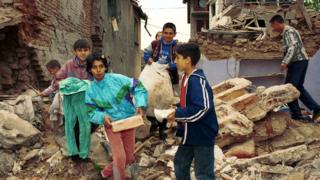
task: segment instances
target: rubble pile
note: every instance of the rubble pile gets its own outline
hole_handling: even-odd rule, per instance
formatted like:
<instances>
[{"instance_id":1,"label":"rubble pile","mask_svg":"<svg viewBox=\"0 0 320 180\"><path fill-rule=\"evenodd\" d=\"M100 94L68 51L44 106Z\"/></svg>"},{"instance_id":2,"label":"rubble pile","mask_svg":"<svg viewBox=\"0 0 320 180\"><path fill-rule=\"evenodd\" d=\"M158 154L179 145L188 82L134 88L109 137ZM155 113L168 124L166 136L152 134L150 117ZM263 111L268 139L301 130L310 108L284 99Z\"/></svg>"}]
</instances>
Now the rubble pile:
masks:
<instances>
[{"instance_id":1,"label":"rubble pile","mask_svg":"<svg viewBox=\"0 0 320 180\"><path fill-rule=\"evenodd\" d=\"M240 78L235 78L223 82L213 87L215 95L214 101L220 129L214 149L215 155L215 172L217 179L239 179L243 180L248 179L279 179L283 180L295 178L302 179L315 179L320 178L320 136L319 125L311 123L300 122L291 120L287 109L284 105L299 97L299 93L292 85L288 84L267 88L261 87L254 89L250 81ZM48 129L47 103L35 97L30 96L31 92L16 97L0 101L0 176L9 179L55 178L60 179L99 179L99 170L113 160L110 146L106 140L103 128L92 134L90 161L86 162L75 162L66 157L65 140L63 133L63 125L52 131ZM146 123L145 127L138 128L135 148L136 160L138 167L138 180L145 180L162 179L166 180L175 179L174 172L174 156L182 139L175 137L174 129L167 129L168 138L161 141L157 135L153 136L148 135L150 124ZM195 179L193 164L191 170L192 179ZM40 122L34 121L39 118Z\"/></svg>"},{"instance_id":2,"label":"rubble pile","mask_svg":"<svg viewBox=\"0 0 320 180\"><path fill-rule=\"evenodd\" d=\"M289 25L298 29L303 41L307 52L310 57L314 55L318 50L320 46L320 12L316 11L308 10L306 14L310 20L312 27L311 31L309 28L302 13L292 6L287 9L274 6L269 7L267 6L242 7L232 6L231 8L227 8L219 17L224 22L224 17L228 17L229 21L219 24L214 28L196 35L190 39L190 41L199 44L203 53L206 55L209 60L215 60L228 59L232 57L239 59L275 59L280 58L283 56L281 39L277 33L273 32L269 24L269 21L272 16L276 14L281 14Z\"/></svg>"},{"instance_id":3,"label":"rubble pile","mask_svg":"<svg viewBox=\"0 0 320 180\"><path fill-rule=\"evenodd\" d=\"M91 161L85 162L75 162L67 158L66 144L65 140L63 126L53 130L51 129L48 113L49 105L47 101L35 96L33 90L27 90L26 92L16 97L12 96L2 97L0 103L0 179L8 179L12 180L25 179L45 179L49 178L54 179L99 179L99 170L110 162L110 149L106 142L104 134L101 129L92 135L91 142L91 152L90 157Z\"/></svg>"},{"instance_id":4,"label":"rubble pile","mask_svg":"<svg viewBox=\"0 0 320 180\"><path fill-rule=\"evenodd\" d=\"M319 135L316 131L320 125L293 121L290 118L287 108L280 107L298 98L300 94L297 89L290 84L275 86L268 88L259 87L256 91L252 90L250 81L240 78L236 78L220 83L212 88L215 93L215 103L220 129L219 134L216 140L216 144L223 149L224 155L224 161L216 164L216 174L218 178L225 179L285 179L288 174L297 173L305 178L319 178L318 168L313 166L319 159L320 151L313 148L319 145ZM220 111L227 106L232 110L229 115L224 111ZM313 157L306 157L311 153ZM248 127L248 121L252 123ZM246 133L240 135L239 132ZM225 132L229 132L226 136Z\"/></svg>"},{"instance_id":5,"label":"rubble pile","mask_svg":"<svg viewBox=\"0 0 320 180\"><path fill-rule=\"evenodd\" d=\"M320 178L319 170L320 153L319 149L320 144L319 133L317 130L320 126L316 124L310 123L298 122L291 120L287 108L283 108L285 104L294 100L299 97L299 92L290 84L275 86L268 88L259 87L255 90L252 89L250 81L240 78L234 78L221 83L212 88L215 94L215 104L220 130L216 139L215 154L215 173L218 179L290 179L293 177L300 179L310 178L313 179ZM140 170L139 179L174 179L174 175L173 158L180 140L175 138L169 129L169 138L164 142L152 137L145 141L136 143L138 148L137 154ZM191 172L194 179L194 173L192 168Z\"/></svg>"}]
</instances>

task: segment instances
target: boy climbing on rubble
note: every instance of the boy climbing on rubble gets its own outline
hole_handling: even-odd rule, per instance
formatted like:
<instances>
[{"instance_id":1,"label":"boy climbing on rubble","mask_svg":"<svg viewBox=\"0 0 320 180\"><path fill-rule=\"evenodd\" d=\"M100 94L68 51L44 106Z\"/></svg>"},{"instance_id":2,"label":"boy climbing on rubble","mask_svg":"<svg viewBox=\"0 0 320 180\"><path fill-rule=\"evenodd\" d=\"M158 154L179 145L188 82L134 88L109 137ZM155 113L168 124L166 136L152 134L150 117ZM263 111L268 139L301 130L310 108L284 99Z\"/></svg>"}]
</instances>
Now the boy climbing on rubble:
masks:
<instances>
[{"instance_id":1,"label":"boy climbing on rubble","mask_svg":"<svg viewBox=\"0 0 320 180\"><path fill-rule=\"evenodd\" d=\"M51 85L40 93L39 95L43 97L49 97L49 100L52 102L57 90L54 86L56 82L56 75L58 71L59 71L61 67L60 63L56 60L50 60L46 65L46 67L50 75L53 77L51 81Z\"/></svg>"},{"instance_id":2,"label":"boy climbing on rubble","mask_svg":"<svg viewBox=\"0 0 320 180\"><path fill-rule=\"evenodd\" d=\"M87 72L93 75L94 79L86 93L85 102L88 106L89 110L89 120L96 124L105 126L105 130L112 149L113 162L106 166L101 172L102 177L106 178L112 176L116 179L123 180L127 177L125 171L127 165L132 172L135 167L131 164L134 162L135 129L130 129L117 132L113 132L111 122L113 122L129 118L137 114L143 115L143 110L141 110L147 106L147 92L146 90L140 81L118 74L107 73L108 64L106 58L99 53L95 53L87 57ZM133 102L132 95L134 99Z\"/></svg>"},{"instance_id":3,"label":"boy climbing on rubble","mask_svg":"<svg viewBox=\"0 0 320 180\"><path fill-rule=\"evenodd\" d=\"M175 112L174 112L168 116L168 122L178 121L177 136L182 137L182 141L177 150L174 161L176 180L190 180L190 169L193 158L195 165L195 174L197 179L208 179L212 180L215 179L214 172L214 153L213 149L218 129L218 125L213 100L213 92L204 74L203 70L195 68L200 58L200 51L198 45L190 43L179 45L176 49L176 56L175 61L179 70L185 72L182 78L181 89L180 102L177 106Z\"/></svg>"},{"instance_id":4,"label":"boy climbing on rubble","mask_svg":"<svg viewBox=\"0 0 320 180\"><path fill-rule=\"evenodd\" d=\"M178 86L179 82L179 77L176 65L174 61L175 55L175 49L178 42L178 40L173 40L176 35L176 28L175 24L169 22L169 23L164 24L162 31L162 33L159 40L157 39L153 41L149 47L145 49L144 54L144 59L146 64L150 65L155 62L160 64L167 65L168 65L168 71L173 87ZM166 127L166 120L162 123L158 122L155 117L149 117L148 115L147 119L151 121L151 126L150 131L152 135L157 129L159 126L159 135L161 139L165 139L166 137L164 131ZM158 37L157 35L156 38Z\"/></svg>"},{"instance_id":5,"label":"boy climbing on rubble","mask_svg":"<svg viewBox=\"0 0 320 180\"><path fill-rule=\"evenodd\" d=\"M40 93L39 94L40 96L45 97L49 97L49 99L51 103L49 110L50 118L51 123L52 121L51 128L55 130L59 127L63 125L63 109L61 105L62 103L60 94L56 88L55 87L56 81L57 83L56 75L59 70L60 70L61 66L58 60L50 60L46 65L46 67L50 75L52 75L53 79L52 77L51 85Z\"/></svg>"}]
</instances>

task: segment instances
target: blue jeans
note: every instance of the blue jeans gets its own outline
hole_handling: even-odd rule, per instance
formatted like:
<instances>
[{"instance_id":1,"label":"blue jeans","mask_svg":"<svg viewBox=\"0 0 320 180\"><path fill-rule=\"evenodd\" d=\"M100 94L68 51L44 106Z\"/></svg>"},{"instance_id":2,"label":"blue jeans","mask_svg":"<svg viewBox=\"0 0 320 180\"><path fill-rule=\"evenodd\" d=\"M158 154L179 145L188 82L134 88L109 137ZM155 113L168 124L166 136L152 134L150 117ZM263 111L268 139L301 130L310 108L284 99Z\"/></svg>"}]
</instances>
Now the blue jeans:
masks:
<instances>
[{"instance_id":1,"label":"blue jeans","mask_svg":"<svg viewBox=\"0 0 320 180\"><path fill-rule=\"evenodd\" d=\"M198 180L215 180L214 169L214 155L213 146L196 146L184 145L180 145L177 152L176 153L174 161L175 172L176 178L178 180L190 180L190 169L193 158L194 159L195 171L195 175L197 179Z\"/></svg>"},{"instance_id":2,"label":"blue jeans","mask_svg":"<svg viewBox=\"0 0 320 180\"><path fill-rule=\"evenodd\" d=\"M317 103L311 96L304 87L304 82L307 70L308 64L308 60L303 60L305 61L298 61L294 62L288 66L287 74L285 83L290 83L294 86L300 91L300 95L299 99L311 110L315 113L317 113L320 111L320 107ZM292 116L293 119L298 119L302 117L300 107L297 99L295 101L288 103Z\"/></svg>"}]
</instances>

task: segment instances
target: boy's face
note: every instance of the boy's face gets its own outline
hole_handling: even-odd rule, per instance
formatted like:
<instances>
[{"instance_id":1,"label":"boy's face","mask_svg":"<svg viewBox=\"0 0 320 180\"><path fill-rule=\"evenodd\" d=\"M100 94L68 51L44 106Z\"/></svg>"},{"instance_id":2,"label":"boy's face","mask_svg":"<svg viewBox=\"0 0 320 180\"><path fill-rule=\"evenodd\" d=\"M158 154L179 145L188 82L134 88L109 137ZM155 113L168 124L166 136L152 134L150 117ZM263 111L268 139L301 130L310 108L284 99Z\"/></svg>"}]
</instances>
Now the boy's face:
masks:
<instances>
[{"instance_id":1,"label":"boy's face","mask_svg":"<svg viewBox=\"0 0 320 180\"><path fill-rule=\"evenodd\" d=\"M93 64L92 65L91 72L96 80L98 80L98 81L103 79L104 77L104 73L105 75L106 68L103 63L103 62L98 60L94 60Z\"/></svg>"},{"instance_id":2,"label":"boy's face","mask_svg":"<svg viewBox=\"0 0 320 180\"><path fill-rule=\"evenodd\" d=\"M186 57L185 59L182 55L178 54L176 54L175 62L177 66L178 70L183 71L185 71L187 68L191 67L191 61L190 57Z\"/></svg>"},{"instance_id":3,"label":"boy's face","mask_svg":"<svg viewBox=\"0 0 320 180\"><path fill-rule=\"evenodd\" d=\"M277 33L282 33L282 32L284 28L284 24L282 23L274 22L272 23L271 24L271 25L274 31L279 32Z\"/></svg>"},{"instance_id":4,"label":"boy's face","mask_svg":"<svg viewBox=\"0 0 320 180\"><path fill-rule=\"evenodd\" d=\"M77 56L81 61L85 61L86 57L91 53L91 49L89 48L79 48L75 50L74 51L75 56Z\"/></svg>"},{"instance_id":5,"label":"boy's face","mask_svg":"<svg viewBox=\"0 0 320 180\"><path fill-rule=\"evenodd\" d=\"M176 35L176 34L173 29L169 28L165 28L162 33L162 36L166 43L167 42L171 42Z\"/></svg>"},{"instance_id":6,"label":"boy's face","mask_svg":"<svg viewBox=\"0 0 320 180\"><path fill-rule=\"evenodd\" d=\"M47 69L50 75L55 76L56 74L60 69L59 67L52 67L54 68L49 68Z\"/></svg>"}]
</instances>

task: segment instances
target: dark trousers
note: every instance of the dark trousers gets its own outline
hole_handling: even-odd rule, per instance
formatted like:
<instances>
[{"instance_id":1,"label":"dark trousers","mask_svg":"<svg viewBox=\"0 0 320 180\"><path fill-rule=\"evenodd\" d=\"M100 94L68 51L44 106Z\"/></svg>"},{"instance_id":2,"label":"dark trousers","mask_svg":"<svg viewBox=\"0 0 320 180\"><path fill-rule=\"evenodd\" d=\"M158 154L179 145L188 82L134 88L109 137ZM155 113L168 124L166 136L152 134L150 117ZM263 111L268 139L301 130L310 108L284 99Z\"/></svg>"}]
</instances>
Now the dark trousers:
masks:
<instances>
[{"instance_id":1,"label":"dark trousers","mask_svg":"<svg viewBox=\"0 0 320 180\"><path fill-rule=\"evenodd\" d=\"M151 122L150 133L151 135L155 133L158 128L159 128L159 136L161 140L165 140L166 139L166 135L164 131L166 130L166 128L167 120L165 119L164 118L163 122L159 122L155 117L147 116L147 119Z\"/></svg>"},{"instance_id":2,"label":"dark trousers","mask_svg":"<svg viewBox=\"0 0 320 180\"><path fill-rule=\"evenodd\" d=\"M176 153L174 161L174 165L176 178L178 180L191 180L190 175L190 170L191 164L194 158L195 174L197 180L215 180L214 169L214 155L213 146L198 146L180 145Z\"/></svg>"},{"instance_id":3,"label":"dark trousers","mask_svg":"<svg viewBox=\"0 0 320 180\"><path fill-rule=\"evenodd\" d=\"M169 75L171 80L172 85L179 84L179 77L178 70L176 69L174 70L168 70Z\"/></svg>"},{"instance_id":4,"label":"dark trousers","mask_svg":"<svg viewBox=\"0 0 320 180\"><path fill-rule=\"evenodd\" d=\"M298 61L294 62L288 66L287 74L286 78L285 83L290 83L294 86L300 91L300 95L299 99L304 103L304 105L315 113L316 111L316 113L320 111L320 107L311 96L304 87L304 82L307 70L308 64L308 60L303 60L305 61ZM294 102L288 103L291 113L293 119L298 119L302 117L300 107L297 99Z\"/></svg>"}]
</instances>

